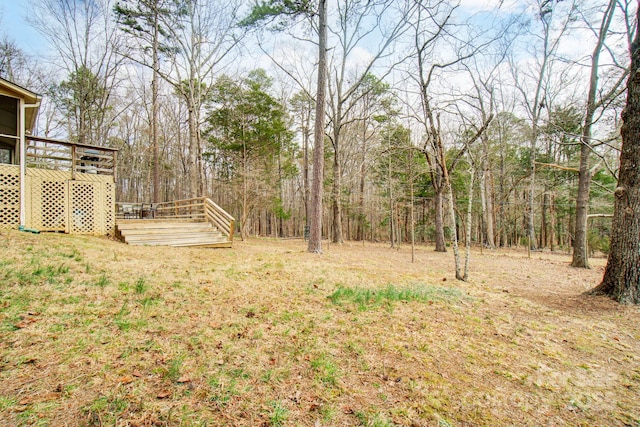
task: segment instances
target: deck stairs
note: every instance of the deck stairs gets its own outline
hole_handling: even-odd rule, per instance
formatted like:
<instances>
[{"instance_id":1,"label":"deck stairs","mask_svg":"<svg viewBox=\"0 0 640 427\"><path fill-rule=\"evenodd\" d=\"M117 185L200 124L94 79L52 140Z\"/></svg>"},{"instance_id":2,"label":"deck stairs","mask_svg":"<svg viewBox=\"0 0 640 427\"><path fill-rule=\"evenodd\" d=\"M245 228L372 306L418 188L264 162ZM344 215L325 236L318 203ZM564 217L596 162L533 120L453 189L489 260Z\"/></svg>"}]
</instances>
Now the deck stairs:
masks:
<instances>
[{"instance_id":1,"label":"deck stairs","mask_svg":"<svg viewBox=\"0 0 640 427\"><path fill-rule=\"evenodd\" d=\"M210 222L198 220L168 219L162 219L119 219L116 224L117 236L129 245L146 245L153 246L162 245L178 247L188 246L193 247L206 247L231 248L232 242L215 227Z\"/></svg>"}]
</instances>

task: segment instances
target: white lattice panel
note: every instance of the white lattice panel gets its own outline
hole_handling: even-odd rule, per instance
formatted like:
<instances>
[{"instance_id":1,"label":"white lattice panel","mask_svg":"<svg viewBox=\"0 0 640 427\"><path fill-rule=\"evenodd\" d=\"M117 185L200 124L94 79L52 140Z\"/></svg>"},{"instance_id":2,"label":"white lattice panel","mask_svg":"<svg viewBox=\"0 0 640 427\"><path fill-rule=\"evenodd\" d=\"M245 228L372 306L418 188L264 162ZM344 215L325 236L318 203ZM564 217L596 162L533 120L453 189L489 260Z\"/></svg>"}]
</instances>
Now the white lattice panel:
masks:
<instances>
[{"instance_id":1,"label":"white lattice panel","mask_svg":"<svg viewBox=\"0 0 640 427\"><path fill-rule=\"evenodd\" d=\"M65 231L66 215L66 183L59 181L41 181L41 230L54 231Z\"/></svg>"},{"instance_id":2,"label":"white lattice panel","mask_svg":"<svg viewBox=\"0 0 640 427\"><path fill-rule=\"evenodd\" d=\"M98 223L99 212L95 211L102 205L95 202L99 199L100 187L99 183L82 181L69 181L69 229L70 233L83 234L97 234L101 232L101 228Z\"/></svg>"},{"instance_id":3,"label":"white lattice panel","mask_svg":"<svg viewBox=\"0 0 640 427\"><path fill-rule=\"evenodd\" d=\"M115 231L115 184L112 182L108 183L104 183L102 189L103 187L102 201L103 199L103 218L102 222L104 227L103 232L109 235L114 235Z\"/></svg>"},{"instance_id":4,"label":"white lattice panel","mask_svg":"<svg viewBox=\"0 0 640 427\"><path fill-rule=\"evenodd\" d=\"M19 167L12 165L4 165L0 164L0 228L15 228L19 225L20 217L20 186Z\"/></svg>"}]
</instances>

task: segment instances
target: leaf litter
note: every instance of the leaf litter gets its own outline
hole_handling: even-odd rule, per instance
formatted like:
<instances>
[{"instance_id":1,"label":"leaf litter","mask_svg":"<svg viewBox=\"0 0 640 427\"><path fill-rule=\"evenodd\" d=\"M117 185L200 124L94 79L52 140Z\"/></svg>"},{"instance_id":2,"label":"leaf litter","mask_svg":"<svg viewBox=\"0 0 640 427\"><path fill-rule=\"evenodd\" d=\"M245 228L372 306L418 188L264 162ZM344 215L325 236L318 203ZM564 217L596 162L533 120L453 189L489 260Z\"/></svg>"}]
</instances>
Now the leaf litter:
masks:
<instances>
[{"instance_id":1,"label":"leaf litter","mask_svg":"<svg viewBox=\"0 0 640 427\"><path fill-rule=\"evenodd\" d=\"M325 245L324 255L307 254L304 241L264 239L235 242L232 250L129 246L103 238L52 234L28 235L12 231L0 231L0 259L5 261L0 296L0 425L227 425L231 426L288 425L634 425L640 424L640 312L637 307L620 306L604 298L583 295L601 279L605 259L592 259L593 270L572 269L565 253L535 252L530 260L523 251L510 250L473 252L469 283L453 279L451 254L434 253L431 247L418 247L414 264L408 246L395 251L382 244ZM30 269L48 272L46 281Z\"/></svg>"}]
</instances>

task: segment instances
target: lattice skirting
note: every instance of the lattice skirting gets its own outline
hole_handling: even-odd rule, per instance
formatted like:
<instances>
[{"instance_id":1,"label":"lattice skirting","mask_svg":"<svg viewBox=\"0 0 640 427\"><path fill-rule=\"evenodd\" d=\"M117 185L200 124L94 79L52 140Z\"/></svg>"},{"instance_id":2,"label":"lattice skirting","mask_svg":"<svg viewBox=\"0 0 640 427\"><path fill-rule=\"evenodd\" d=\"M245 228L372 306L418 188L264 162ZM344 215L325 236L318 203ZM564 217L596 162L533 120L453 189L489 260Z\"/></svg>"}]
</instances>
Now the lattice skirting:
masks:
<instances>
[{"instance_id":1,"label":"lattice skirting","mask_svg":"<svg viewBox=\"0 0 640 427\"><path fill-rule=\"evenodd\" d=\"M76 180L71 180L71 174L67 172L33 169L27 169L26 184L26 227L45 231L62 231L67 233L111 235L115 232L115 184L112 176L77 173ZM20 202L20 184L19 167L12 165L0 165L0 228L16 228L19 224Z\"/></svg>"},{"instance_id":2,"label":"lattice skirting","mask_svg":"<svg viewBox=\"0 0 640 427\"><path fill-rule=\"evenodd\" d=\"M20 185L19 166L0 164L0 229L17 228L20 220Z\"/></svg>"}]
</instances>

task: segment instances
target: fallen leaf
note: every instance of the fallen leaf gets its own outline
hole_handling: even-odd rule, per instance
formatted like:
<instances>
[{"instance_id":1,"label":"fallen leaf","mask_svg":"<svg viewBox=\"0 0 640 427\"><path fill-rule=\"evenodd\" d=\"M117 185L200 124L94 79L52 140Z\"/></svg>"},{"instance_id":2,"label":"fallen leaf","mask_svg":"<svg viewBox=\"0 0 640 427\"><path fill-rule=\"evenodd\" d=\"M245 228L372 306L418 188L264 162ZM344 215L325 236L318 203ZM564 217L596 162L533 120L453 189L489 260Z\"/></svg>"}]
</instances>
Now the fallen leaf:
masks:
<instances>
[{"instance_id":1,"label":"fallen leaf","mask_svg":"<svg viewBox=\"0 0 640 427\"><path fill-rule=\"evenodd\" d=\"M161 392L157 394L157 398L160 399L164 399L170 396L171 396L171 392L166 390L165 391L161 391Z\"/></svg>"},{"instance_id":2,"label":"fallen leaf","mask_svg":"<svg viewBox=\"0 0 640 427\"><path fill-rule=\"evenodd\" d=\"M220 329L222 325L222 324L218 322L211 322L210 321L209 326L214 329Z\"/></svg>"},{"instance_id":3,"label":"fallen leaf","mask_svg":"<svg viewBox=\"0 0 640 427\"><path fill-rule=\"evenodd\" d=\"M119 381L122 384L129 384L133 382L134 380L134 378L130 376L127 375L120 378Z\"/></svg>"},{"instance_id":4,"label":"fallen leaf","mask_svg":"<svg viewBox=\"0 0 640 427\"><path fill-rule=\"evenodd\" d=\"M29 318L22 320L15 325L16 328L21 329L22 329L30 325L30 324L35 322L35 319Z\"/></svg>"},{"instance_id":5,"label":"fallen leaf","mask_svg":"<svg viewBox=\"0 0 640 427\"><path fill-rule=\"evenodd\" d=\"M61 397L61 393L59 392L51 392L46 394L42 397L43 402L44 401L46 401L55 400Z\"/></svg>"}]
</instances>

